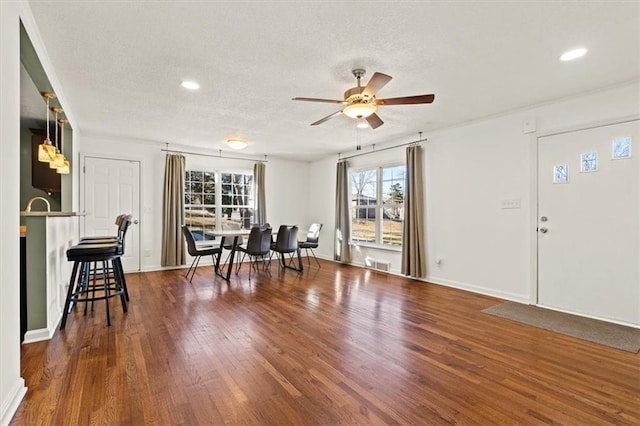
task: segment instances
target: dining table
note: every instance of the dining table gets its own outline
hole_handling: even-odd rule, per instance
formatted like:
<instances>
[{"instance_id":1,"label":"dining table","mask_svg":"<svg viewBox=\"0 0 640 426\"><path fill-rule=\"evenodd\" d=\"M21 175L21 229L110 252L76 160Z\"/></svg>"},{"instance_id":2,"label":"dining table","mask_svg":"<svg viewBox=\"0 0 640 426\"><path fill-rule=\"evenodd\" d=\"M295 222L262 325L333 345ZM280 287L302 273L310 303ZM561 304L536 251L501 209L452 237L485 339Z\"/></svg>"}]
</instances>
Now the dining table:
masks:
<instances>
[{"instance_id":1,"label":"dining table","mask_svg":"<svg viewBox=\"0 0 640 426\"><path fill-rule=\"evenodd\" d=\"M209 234L220 238L220 248L222 249L216 257L215 264L215 273L222 278L228 281L230 278L233 267L234 258L240 241L241 243L243 237L249 235L250 231L249 229L222 229L224 230L208 231ZM230 252L225 262L221 263L222 252L224 251L226 240L233 238L233 242L230 246Z\"/></svg>"}]
</instances>

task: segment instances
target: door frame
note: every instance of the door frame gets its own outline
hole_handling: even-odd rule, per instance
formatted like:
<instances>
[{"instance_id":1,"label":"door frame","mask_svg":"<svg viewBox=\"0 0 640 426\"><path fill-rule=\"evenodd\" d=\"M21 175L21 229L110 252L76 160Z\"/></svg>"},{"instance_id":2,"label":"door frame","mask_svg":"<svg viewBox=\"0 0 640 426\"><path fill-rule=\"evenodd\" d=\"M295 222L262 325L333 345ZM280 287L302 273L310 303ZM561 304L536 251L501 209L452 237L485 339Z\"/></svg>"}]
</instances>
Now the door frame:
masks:
<instances>
[{"instance_id":1,"label":"door frame","mask_svg":"<svg viewBox=\"0 0 640 426\"><path fill-rule=\"evenodd\" d=\"M529 222L530 226L530 238L529 242L530 254L530 287L529 304L538 306L538 260L539 243L538 234L539 201L538 182L539 177L538 170L538 153L539 139L545 137L553 136L580 131L626 123L640 120L640 115L633 115L571 126L543 132L535 132L530 135L530 188L531 200L536 202L530 202L530 218ZM583 316L601 320L601 318L584 315ZM639 269L640 271L640 258L639 260Z\"/></svg>"},{"instance_id":2,"label":"door frame","mask_svg":"<svg viewBox=\"0 0 640 426\"><path fill-rule=\"evenodd\" d=\"M111 155L84 153L80 153L80 165L82 168L79 175L79 210L81 213L79 231L83 234L85 227L85 216L86 212L85 197L85 169L86 159L89 158L135 162L139 163L138 177L140 188L140 195L137 202L138 206L139 217L133 219L138 221L139 232L138 233L138 272L142 271L142 253L143 229L140 218L143 214L142 207L142 201L143 175L144 177L143 169L144 163L142 158L138 157ZM127 271L131 273L136 271Z\"/></svg>"}]
</instances>

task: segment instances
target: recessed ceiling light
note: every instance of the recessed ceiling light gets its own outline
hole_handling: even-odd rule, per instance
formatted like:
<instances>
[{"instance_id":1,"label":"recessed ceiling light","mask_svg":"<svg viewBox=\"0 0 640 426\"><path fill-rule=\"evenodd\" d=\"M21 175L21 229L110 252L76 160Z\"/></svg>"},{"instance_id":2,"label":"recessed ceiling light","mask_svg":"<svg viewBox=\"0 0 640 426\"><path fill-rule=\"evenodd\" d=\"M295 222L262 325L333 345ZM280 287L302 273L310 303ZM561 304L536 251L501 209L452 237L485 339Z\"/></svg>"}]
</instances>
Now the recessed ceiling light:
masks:
<instances>
[{"instance_id":1,"label":"recessed ceiling light","mask_svg":"<svg viewBox=\"0 0 640 426\"><path fill-rule=\"evenodd\" d=\"M583 56L587 53L587 49L583 48L578 48L566 52L561 55L560 60L563 61L569 61L574 60Z\"/></svg>"},{"instance_id":2,"label":"recessed ceiling light","mask_svg":"<svg viewBox=\"0 0 640 426\"><path fill-rule=\"evenodd\" d=\"M362 121L357 124L357 127L362 129L367 128L369 127L368 123L366 121Z\"/></svg>"},{"instance_id":3,"label":"recessed ceiling light","mask_svg":"<svg viewBox=\"0 0 640 426\"><path fill-rule=\"evenodd\" d=\"M184 80L186 81L182 81L181 86L184 88L191 90L196 90L200 88L200 86L197 82Z\"/></svg>"}]
</instances>

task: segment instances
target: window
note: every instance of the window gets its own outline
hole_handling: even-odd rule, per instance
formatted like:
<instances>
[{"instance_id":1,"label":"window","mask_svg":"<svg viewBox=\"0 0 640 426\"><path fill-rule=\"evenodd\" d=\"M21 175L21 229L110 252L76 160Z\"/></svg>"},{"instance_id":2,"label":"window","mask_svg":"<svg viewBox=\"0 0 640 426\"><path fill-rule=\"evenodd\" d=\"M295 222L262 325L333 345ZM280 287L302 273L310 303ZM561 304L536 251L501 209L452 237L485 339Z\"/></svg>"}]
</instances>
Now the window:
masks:
<instances>
[{"instance_id":1,"label":"window","mask_svg":"<svg viewBox=\"0 0 640 426\"><path fill-rule=\"evenodd\" d=\"M254 204L253 197L253 177L252 173L221 173L221 195L222 225L224 229L249 229L251 226L251 219L253 216L253 208Z\"/></svg>"},{"instance_id":2,"label":"window","mask_svg":"<svg viewBox=\"0 0 640 426\"><path fill-rule=\"evenodd\" d=\"M352 222L351 241L360 242L397 246L402 245L402 230L404 215L404 203L406 166L402 165L387 167L381 167L351 172L352 214Z\"/></svg>"},{"instance_id":3,"label":"window","mask_svg":"<svg viewBox=\"0 0 640 426\"><path fill-rule=\"evenodd\" d=\"M208 172L204 171L185 171L185 223L191 230L196 240L211 240L215 238L210 232L216 229L250 229L254 206L253 195L253 173Z\"/></svg>"}]
</instances>

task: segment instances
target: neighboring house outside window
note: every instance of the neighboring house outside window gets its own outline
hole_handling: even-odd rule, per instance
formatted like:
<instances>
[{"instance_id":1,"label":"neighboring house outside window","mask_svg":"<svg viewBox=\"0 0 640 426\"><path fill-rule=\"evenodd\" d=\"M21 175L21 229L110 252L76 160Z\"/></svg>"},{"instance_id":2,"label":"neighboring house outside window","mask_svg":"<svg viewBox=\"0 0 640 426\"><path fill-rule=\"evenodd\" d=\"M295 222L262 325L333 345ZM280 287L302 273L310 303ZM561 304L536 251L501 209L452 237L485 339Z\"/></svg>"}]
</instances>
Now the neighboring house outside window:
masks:
<instances>
[{"instance_id":1,"label":"neighboring house outside window","mask_svg":"<svg viewBox=\"0 0 640 426\"><path fill-rule=\"evenodd\" d=\"M404 209L405 179L406 169L405 165L393 165L393 166L362 169L351 172L352 218L351 241L355 243L367 243L391 246L402 246L402 229L404 217Z\"/></svg>"},{"instance_id":2,"label":"neighboring house outside window","mask_svg":"<svg viewBox=\"0 0 640 426\"><path fill-rule=\"evenodd\" d=\"M252 172L225 172L185 171L185 223L190 229L197 240L210 240L215 239L211 232L217 229L246 229L250 228L254 213L253 176Z\"/></svg>"}]
</instances>

